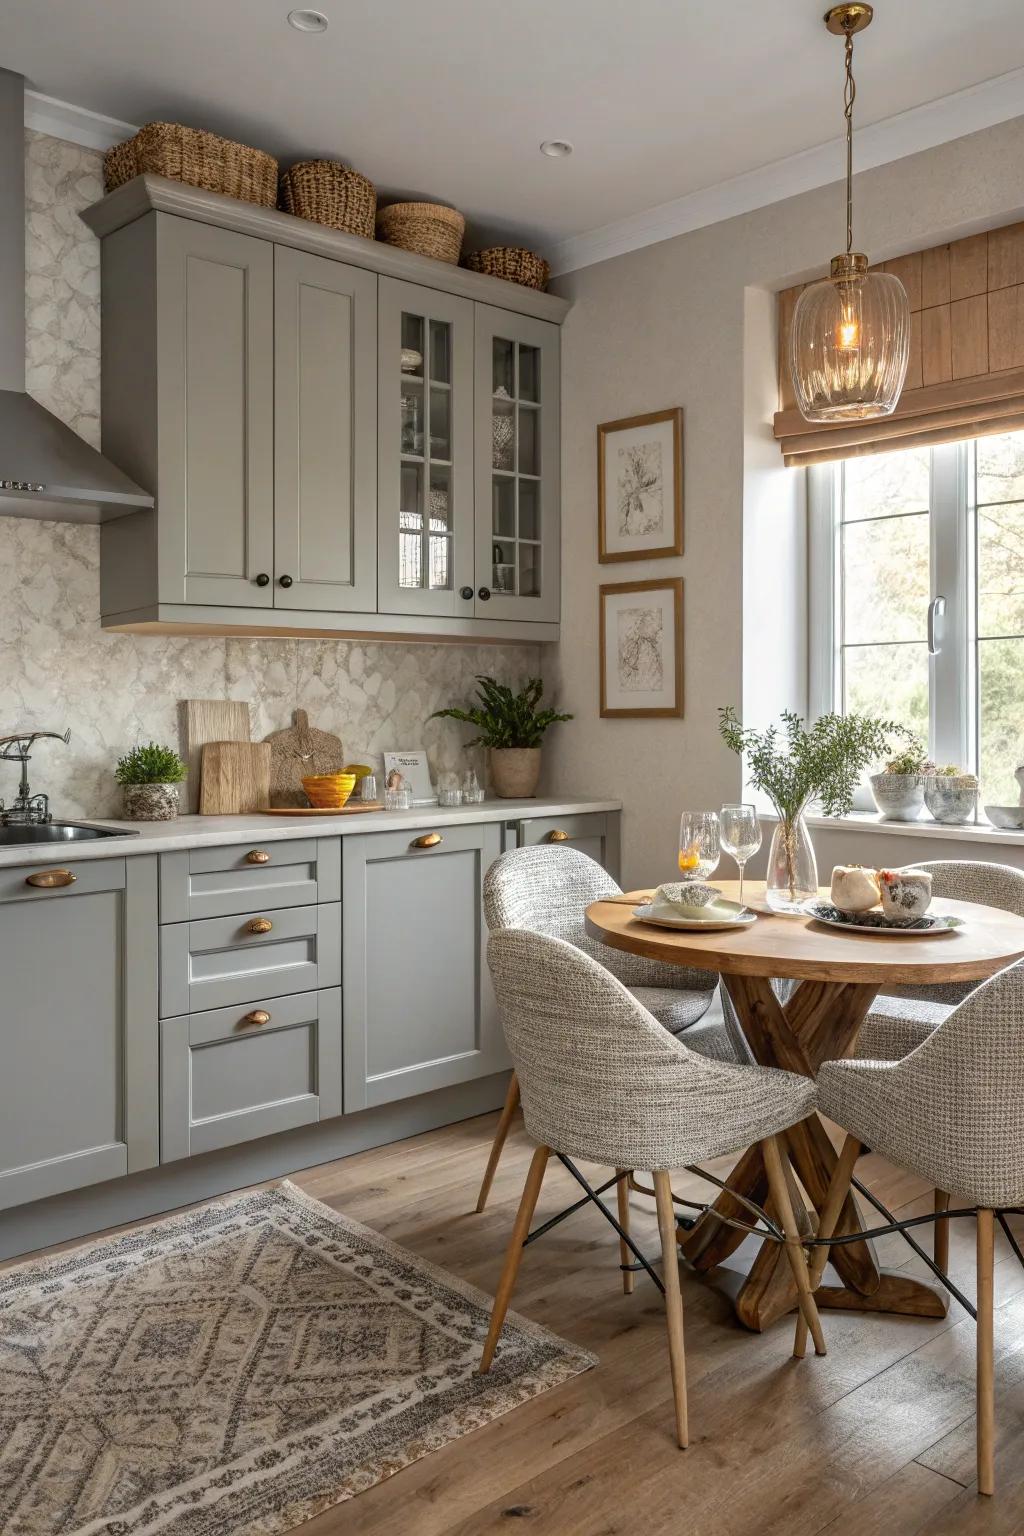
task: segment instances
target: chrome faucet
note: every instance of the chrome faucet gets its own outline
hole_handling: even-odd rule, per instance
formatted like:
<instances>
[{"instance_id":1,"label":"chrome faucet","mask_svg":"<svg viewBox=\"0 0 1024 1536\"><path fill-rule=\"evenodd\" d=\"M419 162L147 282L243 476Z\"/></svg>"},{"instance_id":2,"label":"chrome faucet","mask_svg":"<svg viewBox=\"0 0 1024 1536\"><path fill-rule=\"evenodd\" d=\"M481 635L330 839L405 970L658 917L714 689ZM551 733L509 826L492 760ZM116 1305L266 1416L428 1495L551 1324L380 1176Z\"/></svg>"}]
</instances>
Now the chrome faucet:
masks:
<instances>
[{"instance_id":1,"label":"chrome faucet","mask_svg":"<svg viewBox=\"0 0 1024 1536\"><path fill-rule=\"evenodd\" d=\"M70 740L70 729L62 735L52 731L40 731L20 732L0 737L0 760L21 762L21 775L18 793L13 803L8 809L0 798L0 825L28 825L49 823L52 819L47 795L40 793L32 795L27 775L27 764L30 759L30 750L37 739L52 738L68 744Z\"/></svg>"}]
</instances>

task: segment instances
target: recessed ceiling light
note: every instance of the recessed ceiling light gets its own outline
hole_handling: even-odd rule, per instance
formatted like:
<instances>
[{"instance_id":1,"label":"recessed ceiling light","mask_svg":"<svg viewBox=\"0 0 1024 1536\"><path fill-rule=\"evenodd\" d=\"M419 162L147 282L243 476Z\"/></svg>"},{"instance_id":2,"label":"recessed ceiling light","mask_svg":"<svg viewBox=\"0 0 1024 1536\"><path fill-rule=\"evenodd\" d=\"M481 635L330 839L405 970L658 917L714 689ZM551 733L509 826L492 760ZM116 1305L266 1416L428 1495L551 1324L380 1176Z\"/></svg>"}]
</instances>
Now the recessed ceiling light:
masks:
<instances>
[{"instance_id":1,"label":"recessed ceiling light","mask_svg":"<svg viewBox=\"0 0 1024 1536\"><path fill-rule=\"evenodd\" d=\"M541 141L539 148L544 155L553 158L564 158L569 156L573 153L574 145L569 141L557 139Z\"/></svg>"},{"instance_id":2,"label":"recessed ceiling light","mask_svg":"<svg viewBox=\"0 0 1024 1536\"><path fill-rule=\"evenodd\" d=\"M289 12L287 18L288 24L296 30L305 33L321 33L326 31L329 25L328 18L321 12L310 9L297 9Z\"/></svg>"}]
</instances>

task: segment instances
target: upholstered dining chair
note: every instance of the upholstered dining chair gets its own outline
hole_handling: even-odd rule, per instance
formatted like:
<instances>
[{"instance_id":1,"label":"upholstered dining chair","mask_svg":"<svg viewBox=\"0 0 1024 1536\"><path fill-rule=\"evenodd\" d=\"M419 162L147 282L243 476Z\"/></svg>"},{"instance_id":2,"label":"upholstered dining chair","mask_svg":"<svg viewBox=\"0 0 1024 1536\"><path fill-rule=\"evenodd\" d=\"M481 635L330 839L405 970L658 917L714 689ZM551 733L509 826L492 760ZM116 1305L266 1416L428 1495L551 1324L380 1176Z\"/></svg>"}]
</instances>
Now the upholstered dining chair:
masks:
<instances>
[{"instance_id":1,"label":"upholstered dining chair","mask_svg":"<svg viewBox=\"0 0 1024 1536\"><path fill-rule=\"evenodd\" d=\"M488 1372L498 1344L548 1160L553 1153L572 1171L574 1159L652 1171L663 1256L669 1349L678 1444L685 1448L688 1438L682 1299L670 1170L762 1144L773 1203L798 1291L801 1313L821 1355L826 1350L776 1136L813 1112L815 1085L805 1077L775 1069L711 1060L687 1049L683 1037L671 1036L625 985L594 959L566 941L522 929L492 932L487 954L506 1040L519 1077L526 1130L536 1144L506 1255L479 1370Z\"/></svg>"},{"instance_id":2,"label":"upholstered dining chair","mask_svg":"<svg viewBox=\"0 0 1024 1536\"><path fill-rule=\"evenodd\" d=\"M859 1032L856 1051L857 1059L891 1061L900 1060L926 1039L975 988L977 983L953 983L899 987L877 997ZM907 867L931 873L933 896L980 903L1024 916L1024 872L996 862L966 861L928 861ZM943 1271L948 1267L948 1221L937 1221L933 1239L933 1257ZM936 1213L949 1209L950 1195L939 1186L935 1196Z\"/></svg>"},{"instance_id":3,"label":"upholstered dining chair","mask_svg":"<svg viewBox=\"0 0 1024 1536\"><path fill-rule=\"evenodd\" d=\"M720 1018L704 1021L719 981L715 972L672 966L615 951L588 937L583 918L587 907L596 900L622 894L620 887L595 860L573 848L541 846L512 850L499 857L486 873L483 889L484 916L489 929L524 928L563 939L596 958L634 992L645 1008L672 1034L686 1033L686 1045L704 1055L733 1062L736 1058L736 1043ZM519 1099L518 1077L513 1073L481 1184L476 1210L483 1211Z\"/></svg>"},{"instance_id":4,"label":"upholstered dining chair","mask_svg":"<svg viewBox=\"0 0 1024 1536\"><path fill-rule=\"evenodd\" d=\"M866 1145L886 1159L917 1174L977 1208L977 1471L979 1492L990 1495L994 1488L993 1252L994 1215L1024 1203L1024 964L1021 960L974 989L907 1056L896 1062L857 1059L823 1063L817 1079L818 1108L848 1133L834 1182L845 1186L829 1190L819 1235L831 1236L830 1212L839 1211L859 1148ZM818 1281L828 1249L820 1248L812 1264L812 1278Z\"/></svg>"}]
</instances>

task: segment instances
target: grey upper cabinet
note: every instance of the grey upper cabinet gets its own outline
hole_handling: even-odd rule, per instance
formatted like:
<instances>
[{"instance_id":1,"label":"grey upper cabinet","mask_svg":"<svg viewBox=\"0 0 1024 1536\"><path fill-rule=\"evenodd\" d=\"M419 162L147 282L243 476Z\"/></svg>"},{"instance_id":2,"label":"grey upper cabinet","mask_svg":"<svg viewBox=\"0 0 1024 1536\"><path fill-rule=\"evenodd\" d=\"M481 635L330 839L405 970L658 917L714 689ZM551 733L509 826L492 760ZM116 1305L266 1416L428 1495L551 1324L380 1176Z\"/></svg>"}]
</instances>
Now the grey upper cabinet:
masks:
<instances>
[{"instance_id":1,"label":"grey upper cabinet","mask_svg":"<svg viewBox=\"0 0 1024 1536\"><path fill-rule=\"evenodd\" d=\"M473 414L473 347L474 305L467 299L382 277L379 288L378 479L379 609L390 614L474 615Z\"/></svg>"},{"instance_id":2,"label":"grey upper cabinet","mask_svg":"<svg viewBox=\"0 0 1024 1536\"><path fill-rule=\"evenodd\" d=\"M560 401L559 328L554 324L479 304L475 316L476 505L477 525L476 552L477 614L484 617L554 622L560 609L560 447Z\"/></svg>"},{"instance_id":3,"label":"grey upper cabinet","mask_svg":"<svg viewBox=\"0 0 1024 1536\"><path fill-rule=\"evenodd\" d=\"M155 1166L158 1160L157 877L155 856L71 862L62 869L26 866L0 870L0 967L4 996L0 1022L3 1068L0 1072L0 1210ZM74 876L62 884L38 887L31 879Z\"/></svg>"},{"instance_id":4,"label":"grey upper cabinet","mask_svg":"<svg viewBox=\"0 0 1024 1536\"><path fill-rule=\"evenodd\" d=\"M351 1112L496 1073L510 1066L486 964L486 930L482 910L482 880L487 869L500 852L500 825L493 822L446 828L437 834L396 831L346 836L342 841L342 871L344 1111Z\"/></svg>"},{"instance_id":5,"label":"grey upper cabinet","mask_svg":"<svg viewBox=\"0 0 1024 1536\"><path fill-rule=\"evenodd\" d=\"M274 607L329 612L372 612L376 607L377 468L376 464L377 280L373 274L288 247L275 247L274 311L275 360L274 507Z\"/></svg>"}]
</instances>

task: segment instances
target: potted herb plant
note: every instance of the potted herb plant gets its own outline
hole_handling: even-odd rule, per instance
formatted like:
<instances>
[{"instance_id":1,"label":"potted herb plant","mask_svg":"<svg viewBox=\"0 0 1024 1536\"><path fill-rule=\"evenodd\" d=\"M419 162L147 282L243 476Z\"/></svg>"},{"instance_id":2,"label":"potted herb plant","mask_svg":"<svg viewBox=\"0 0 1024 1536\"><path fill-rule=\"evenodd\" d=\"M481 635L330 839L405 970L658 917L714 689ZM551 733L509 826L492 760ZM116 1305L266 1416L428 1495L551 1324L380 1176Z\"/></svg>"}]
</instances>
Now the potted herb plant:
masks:
<instances>
[{"instance_id":1,"label":"potted herb plant","mask_svg":"<svg viewBox=\"0 0 1024 1536\"><path fill-rule=\"evenodd\" d=\"M960 824L968 822L974 817L978 796L979 782L976 775L965 772L956 765L944 765L924 777L923 786L924 798L928 811L937 822L948 824Z\"/></svg>"},{"instance_id":2,"label":"potted herb plant","mask_svg":"<svg viewBox=\"0 0 1024 1536\"><path fill-rule=\"evenodd\" d=\"M115 776L123 791L124 817L129 820L154 821L175 819L179 813L178 785L185 776L185 766L178 754L170 748L151 742L147 745L138 745L118 761Z\"/></svg>"},{"instance_id":3,"label":"potted herb plant","mask_svg":"<svg viewBox=\"0 0 1024 1536\"><path fill-rule=\"evenodd\" d=\"M818 801L825 815L843 815L852 808L854 793L864 770L889 750L890 736L901 733L901 727L869 716L825 714L809 726L795 712L783 711L781 731L775 724L762 731L743 727L732 707L719 710L719 730L728 748L746 758L751 784L769 797L779 817L770 846L766 899L774 912L801 912L804 903L818 894L818 876L815 855L804 817L810 801Z\"/></svg>"},{"instance_id":4,"label":"potted herb plant","mask_svg":"<svg viewBox=\"0 0 1024 1536\"><path fill-rule=\"evenodd\" d=\"M912 821L918 818L923 807L925 778L935 774L935 766L927 756L926 750L918 738L910 735L904 748L886 764L882 771L871 776L870 784L876 807L885 820Z\"/></svg>"},{"instance_id":5,"label":"potted herb plant","mask_svg":"<svg viewBox=\"0 0 1024 1536\"><path fill-rule=\"evenodd\" d=\"M452 707L437 711L431 718L448 718L475 726L479 732L466 746L482 745L489 749L492 781L496 795L501 798L532 798L536 793L541 767L541 741L550 724L573 719L571 714L538 707L543 694L543 684L540 678L530 678L518 693L489 676L477 675L478 703L466 709Z\"/></svg>"}]
</instances>

